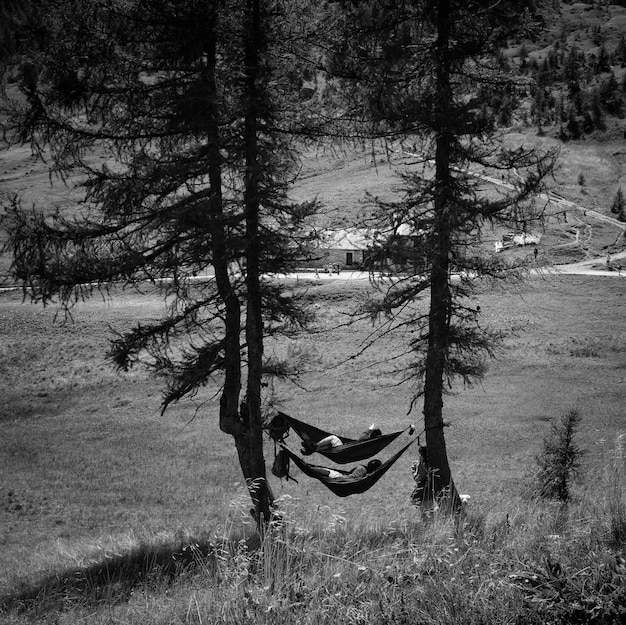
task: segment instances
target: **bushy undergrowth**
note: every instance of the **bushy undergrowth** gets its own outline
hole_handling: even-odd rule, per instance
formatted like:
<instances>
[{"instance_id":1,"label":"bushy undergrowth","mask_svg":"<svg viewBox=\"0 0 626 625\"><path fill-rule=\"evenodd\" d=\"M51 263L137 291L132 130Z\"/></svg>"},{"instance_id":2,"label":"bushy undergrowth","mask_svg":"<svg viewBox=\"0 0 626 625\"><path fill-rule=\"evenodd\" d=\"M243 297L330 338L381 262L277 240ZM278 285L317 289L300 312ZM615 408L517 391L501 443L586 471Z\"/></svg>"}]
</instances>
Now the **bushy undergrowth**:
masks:
<instances>
[{"instance_id":1,"label":"bushy undergrowth","mask_svg":"<svg viewBox=\"0 0 626 625\"><path fill-rule=\"evenodd\" d=\"M578 478L580 474L581 459L584 453L575 441L582 419L579 410L571 409L559 417L552 420L550 430L544 439L542 452L537 457L538 470L535 476L535 495L545 499L553 499L566 504L570 499L572 485Z\"/></svg>"},{"instance_id":2,"label":"bushy undergrowth","mask_svg":"<svg viewBox=\"0 0 626 625\"><path fill-rule=\"evenodd\" d=\"M624 478L623 438L619 439L600 491L564 509L559 503L527 502L489 516L469 509L456 519L436 517L427 523L414 519L395 519L384 525L347 519L325 507L312 510L307 518L289 497L281 501L282 516L261 540L246 521L246 495L233 505L233 513L223 527L201 540L181 539L155 545L144 545L85 567L59 572L15 590L2 604L1 622L16 625L31 622L105 624L237 623L242 624L402 624L475 625L486 623L587 623L592 624L623 623L626 618L626 567L624 533L624 494L619 486Z\"/></svg>"}]
</instances>

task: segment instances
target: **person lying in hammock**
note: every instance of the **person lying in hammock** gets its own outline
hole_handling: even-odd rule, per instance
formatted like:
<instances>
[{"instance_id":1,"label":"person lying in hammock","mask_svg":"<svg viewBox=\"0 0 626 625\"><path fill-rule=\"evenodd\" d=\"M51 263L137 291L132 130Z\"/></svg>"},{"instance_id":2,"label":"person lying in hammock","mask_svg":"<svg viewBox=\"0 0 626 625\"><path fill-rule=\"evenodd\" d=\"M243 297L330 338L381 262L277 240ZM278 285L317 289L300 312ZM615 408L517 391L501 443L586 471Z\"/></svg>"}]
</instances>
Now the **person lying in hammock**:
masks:
<instances>
[{"instance_id":1,"label":"person lying in hammock","mask_svg":"<svg viewBox=\"0 0 626 625\"><path fill-rule=\"evenodd\" d=\"M342 446L344 443L337 435L332 434L315 443L309 440L303 441L301 452L304 455L310 455L316 452L321 452L329 450L336 447ZM377 437L382 435L382 431L373 424L356 440L362 441Z\"/></svg>"},{"instance_id":2,"label":"person lying in hammock","mask_svg":"<svg viewBox=\"0 0 626 625\"><path fill-rule=\"evenodd\" d=\"M373 459L368 462L367 465L359 465L346 472L320 466L310 465L312 470L321 476L332 479L338 479L344 481L353 479L357 480L374 471L382 465L381 461L377 459Z\"/></svg>"}]
</instances>

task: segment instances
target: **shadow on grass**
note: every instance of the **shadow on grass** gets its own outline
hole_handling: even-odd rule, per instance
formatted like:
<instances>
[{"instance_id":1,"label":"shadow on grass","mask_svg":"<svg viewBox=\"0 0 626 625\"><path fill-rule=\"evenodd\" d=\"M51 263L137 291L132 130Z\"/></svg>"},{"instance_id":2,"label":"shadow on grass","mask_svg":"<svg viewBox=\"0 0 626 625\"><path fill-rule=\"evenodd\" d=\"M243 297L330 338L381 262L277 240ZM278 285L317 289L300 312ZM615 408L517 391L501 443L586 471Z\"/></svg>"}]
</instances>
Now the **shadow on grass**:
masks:
<instances>
[{"instance_id":1,"label":"shadow on grass","mask_svg":"<svg viewBox=\"0 0 626 625\"><path fill-rule=\"evenodd\" d=\"M78 606L87 606L105 603L114 604L128 600L135 589L147 585L172 584L179 576L201 572L214 577L217 573L217 561L227 548L206 539L177 544L141 545L126 553L105 556L102 560L88 566L69 569L47 575L35 582L23 582L12 591L0 597L0 614L10 612L29 612L40 614L69 609ZM249 543L249 548L255 548Z\"/></svg>"}]
</instances>

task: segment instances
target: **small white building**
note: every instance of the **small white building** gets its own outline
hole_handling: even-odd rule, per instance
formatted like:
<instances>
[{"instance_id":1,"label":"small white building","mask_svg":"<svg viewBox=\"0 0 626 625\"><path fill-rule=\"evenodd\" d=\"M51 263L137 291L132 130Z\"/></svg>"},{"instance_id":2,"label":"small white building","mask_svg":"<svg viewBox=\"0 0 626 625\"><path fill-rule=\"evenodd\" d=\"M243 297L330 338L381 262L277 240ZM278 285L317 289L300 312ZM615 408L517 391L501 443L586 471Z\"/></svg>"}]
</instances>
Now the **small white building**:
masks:
<instances>
[{"instance_id":1,"label":"small white building","mask_svg":"<svg viewBox=\"0 0 626 625\"><path fill-rule=\"evenodd\" d=\"M316 268L357 269L363 265L368 246L371 242L368 229L349 229L327 230L323 232L319 245L313 252L308 260L310 266Z\"/></svg>"},{"instance_id":2,"label":"small white building","mask_svg":"<svg viewBox=\"0 0 626 625\"><path fill-rule=\"evenodd\" d=\"M538 245L541 239L541 234L525 233L515 234L513 238L513 243L519 246L534 245Z\"/></svg>"},{"instance_id":3,"label":"small white building","mask_svg":"<svg viewBox=\"0 0 626 625\"><path fill-rule=\"evenodd\" d=\"M527 233L523 232L521 233L507 233L503 234L501 239L494 242L495 250L496 253L513 246L517 246L521 247L529 245L538 245L543 235L536 233Z\"/></svg>"}]
</instances>

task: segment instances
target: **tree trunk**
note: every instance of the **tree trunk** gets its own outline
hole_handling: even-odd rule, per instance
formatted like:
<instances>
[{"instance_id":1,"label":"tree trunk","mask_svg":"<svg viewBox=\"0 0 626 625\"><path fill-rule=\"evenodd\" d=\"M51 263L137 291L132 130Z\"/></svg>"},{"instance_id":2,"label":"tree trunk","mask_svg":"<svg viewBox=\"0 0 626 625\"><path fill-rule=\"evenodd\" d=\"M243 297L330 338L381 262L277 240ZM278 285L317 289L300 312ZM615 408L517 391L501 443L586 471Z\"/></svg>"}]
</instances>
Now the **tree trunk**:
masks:
<instances>
[{"instance_id":1,"label":"tree trunk","mask_svg":"<svg viewBox=\"0 0 626 625\"><path fill-rule=\"evenodd\" d=\"M437 51L437 82L436 113L434 128L436 139L435 169L436 185L434 204L433 246L431 270L431 291L429 317L429 332L425 371L424 400L424 412L427 448L430 467L435 470L434 479L434 495L441 497L449 487L453 506L458 501L448 461L445 440L443 414L443 395L450 326L452 299L449 278L451 243L451 231L453 227L453 207L450 191L452 181L450 163L453 139L448 126L452 114L449 104L453 101L450 80L449 46L450 42L450 0L437 0L437 26L438 30Z\"/></svg>"},{"instance_id":2,"label":"tree trunk","mask_svg":"<svg viewBox=\"0 0 626 625\"><path fill-rule=\"evenodd\" d=\"M272 498L266 479L261 423L260 396L260 366L262 355L262 323L258 267L258 244L256 234L258 230L258 195L254 176L246 177L246 223L249 239L254 243L247 250L247 265L256 269L252 274L252 281L248 273L248 291L257 295L248 298L246 335L249 347L249 374L247 388L247 401L240 405L241 387L241 304L229 277L229 259L222 201L222 190L218 99L215 75L216 63L216 41L212 35L206 48L209 121L207 132L207 148L209 152L209 178L212 190L210 211L220 218L210 221L217 224L212 230L215 276L217 288L225 307L224 384L220 400L220 429L233 436L241 469L252 499L254 516L260 526L268 522ZM246 121L246 169L252 171L256 160L256 128L254 115L250 114ZM256 319L261 321L250 329L251 321Z\"/></svg>"},{"instance_id":3,"label":"tree trunk","mask_svg":"<svg viewBox=\"0 0 626 625\"><path fill-rule=\"evenodd\" d=\"M213 246L213 262L218 293L225 306L224 326L224 386L220 399L220 429L226 433L237 437L243 434L243 428L239 413L239 405L241 389L241 348L240 343L241 321L241 306L229 276L229 259L222 199L222 176L221 157L219 149L220 144L218 95L216 81L216 32L218 19L217 10L213 21L214 30L207 34L207 42L205 46L208 120L207 129L207 149L209 156L209 177L211 192L209 209L213 214L206 219L212 225L210 234Z\"/></svg>"},{"instance_id":4,"label":"tree trunk","mask_svg":"<svg viewBox=\"0 0 626 625\"><path fill-rule=\"evenodd\" d=\"M247 297L246 333L248 363L247 398L248 422L248 455L251 473L248 482L255 508L255 516L259 528L269 522L273 496L267 480L263 447L261 403L261 389L263 365L263 316L260 269L259 219L260 207L259 185L262 167L259 157L259 130L258 123L263 107L263 94L257 85L260 74L260 52L263 46L263 37L261 26L260 0L247 0L246 9L245 73L246 109L244 129L245 171L245 188L244 195L246 222L246 275Z\"/></svg>"}]
</instances>

